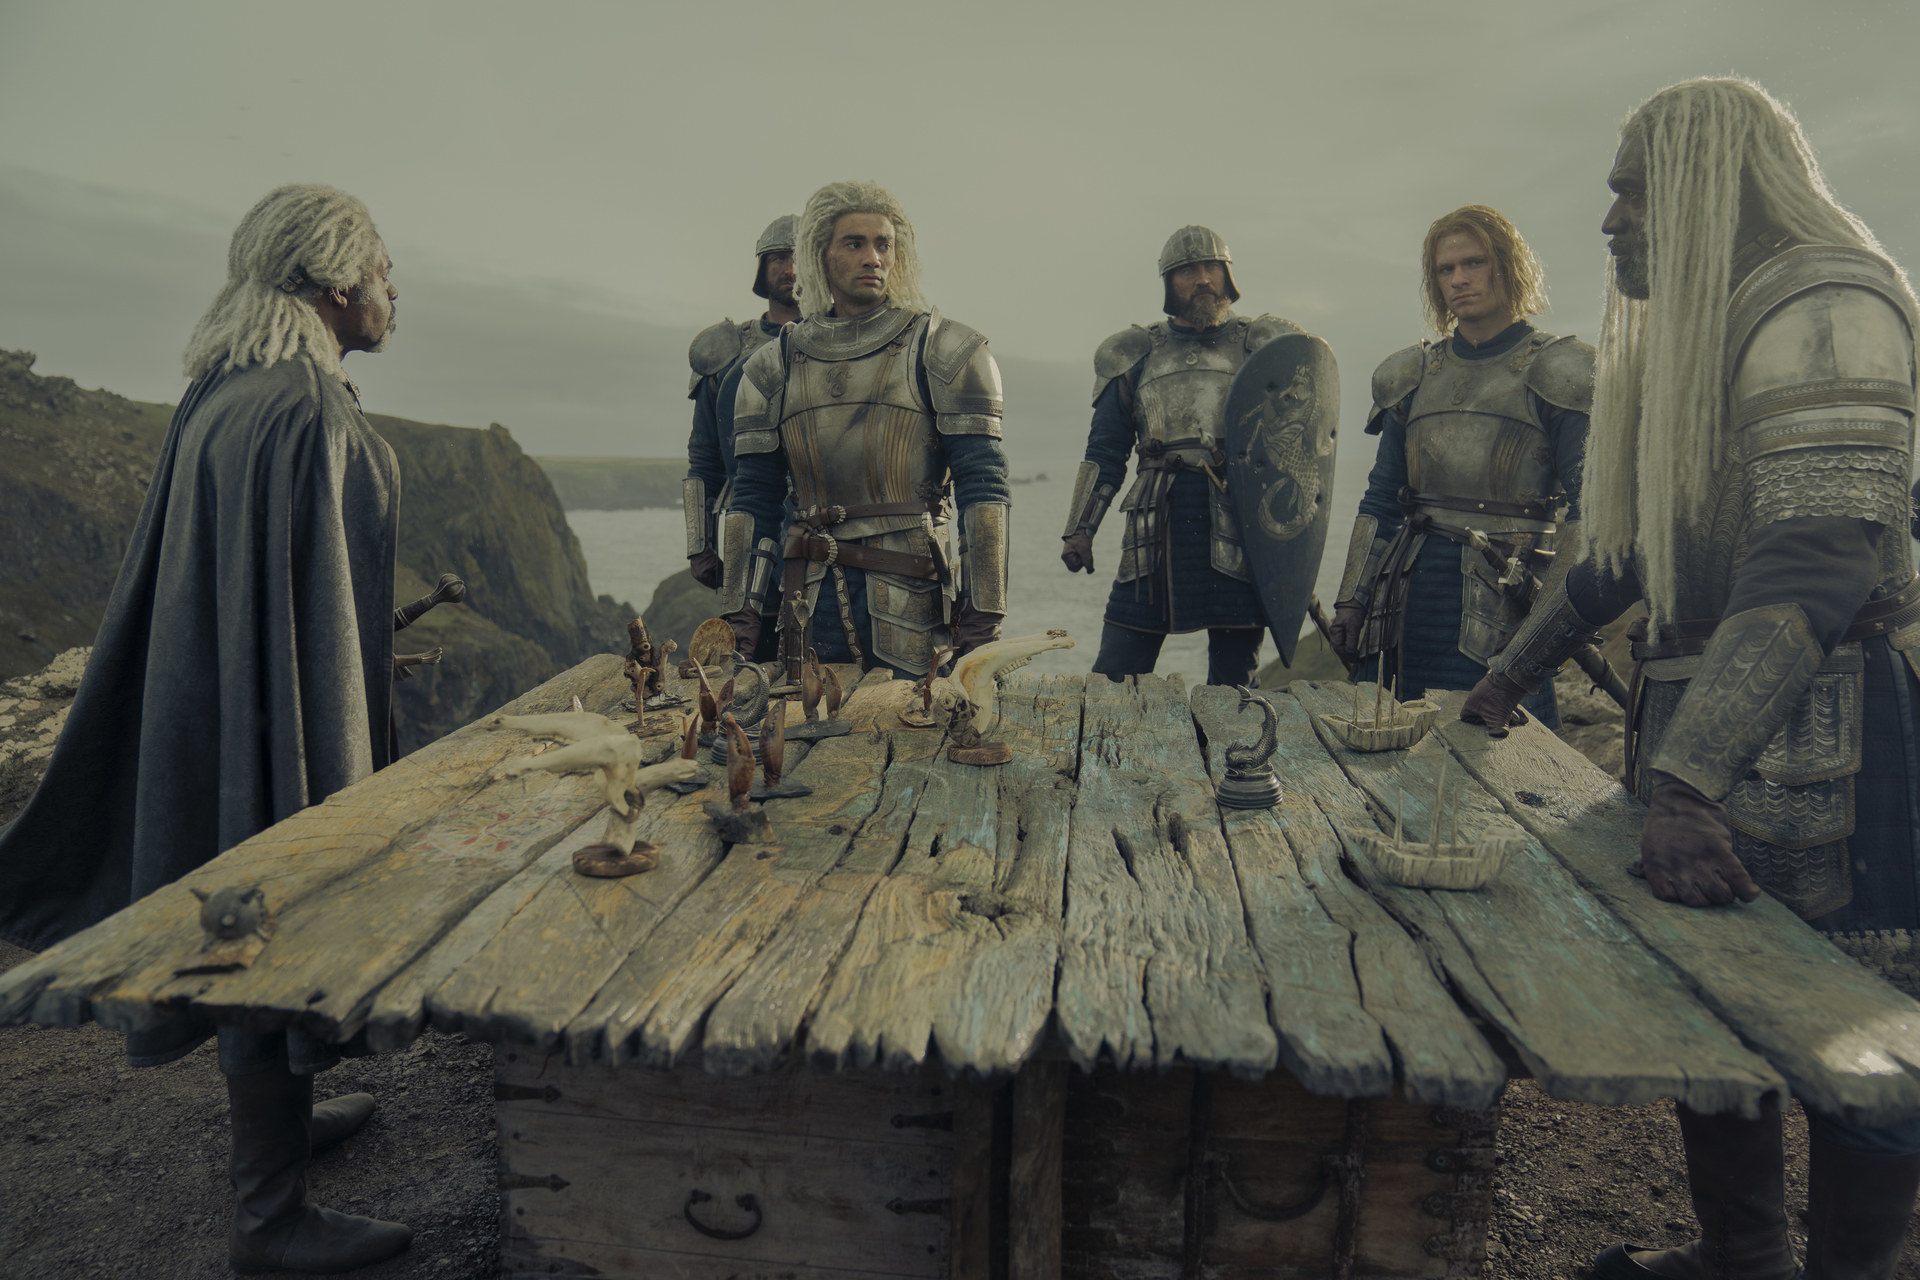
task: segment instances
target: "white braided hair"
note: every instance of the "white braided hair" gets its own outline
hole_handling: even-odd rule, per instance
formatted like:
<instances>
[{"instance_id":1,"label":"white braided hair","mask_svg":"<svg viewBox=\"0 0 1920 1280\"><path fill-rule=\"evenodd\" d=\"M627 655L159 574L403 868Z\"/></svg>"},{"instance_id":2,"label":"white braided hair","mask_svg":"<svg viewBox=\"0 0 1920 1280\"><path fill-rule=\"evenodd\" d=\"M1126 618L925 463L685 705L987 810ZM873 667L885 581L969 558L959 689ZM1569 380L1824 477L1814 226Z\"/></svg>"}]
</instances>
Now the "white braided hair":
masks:
<instances>
[{"instance_id":1,"label":"white braided hair","mask_svg":"<svg viewBox=\"0 0 1920 1280\"><path fill-rule=\"evenodd\" d=\"M912 225L899 201L883 187L871 182L847 181L824 185L809 199L802 214L798 239L796 296L803 316L824 315L834 306L824 261L838 219L848 213L874 213L886 216L895 227L894 260L888 278L888 305L913 311L929 310L921 291L920 268Z\"/></svg>"},{"instance_id":2,"label":"white braided hair","mask_svg":"<svg viewBox=\"0 0 1920 1280\"><path fill-rule=\"evenodd\" d=\"M313 301L331 289L358 290L365 287L386 251L363 202L344 192L321 184L292 184L270 191L245 215L233 234L228 255L229 278L197 325L183 357L187 377L194 381L212 372L270 365L304 351L323 373L340 376L338 345L315 311Z\"/></svg>"},{"instance_id":3,"label":"white braided hair","mask_svg":"<svg viewBox=\"0 0 1920 1280\"><path fill-rule=\"evenodd\" d=\"M1596 392L1582 487L1583 538L1601 565L1616 571L1635 564L1655 624L1673 620L1677 587L1675 564L1679 523L1708 501L1713 471L1722 463L1726 422L1726 313L1743 193L1769 226L1803 242L1858 247L1886 256L1869 230L1835 201L1792 110L1750 80L1703 77L1664 88L1630 114L1620 133L1645 143L1649 299L1627 298L1609 268L1596 369Z\"/></svg>"}]
</instances>

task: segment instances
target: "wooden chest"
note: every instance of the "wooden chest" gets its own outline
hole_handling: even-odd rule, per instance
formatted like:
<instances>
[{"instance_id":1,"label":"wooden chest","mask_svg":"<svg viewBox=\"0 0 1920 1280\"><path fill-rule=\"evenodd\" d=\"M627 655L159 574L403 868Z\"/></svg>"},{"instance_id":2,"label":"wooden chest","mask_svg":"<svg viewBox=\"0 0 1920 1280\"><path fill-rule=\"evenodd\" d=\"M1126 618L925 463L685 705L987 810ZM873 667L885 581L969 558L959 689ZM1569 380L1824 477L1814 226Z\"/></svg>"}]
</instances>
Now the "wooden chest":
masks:
<instances>
[{"instance_id":1,"label":"wooden chest","mask_svg":"<svg viewBox=\"0 0 1920 1280\"><path fill-rule=\"evenodd\" d=\"M1498 1113L1414 1105L1397 1099L1350 1100L1312 1096L1282 1071L1256 1084L1196 1071L1125 1075L1105 1069L1071 1077L1066 1100L1063 1275L1074 1280L1246 1280L1289 1277L1435 1278L1479 1275L1484 1256Z\"/></svg>"},{"instance_id":2,"label":"wooden chest","mask_svg":"<svg viewBox=\"0 0 1920 1280\"><path fill-rule=\"evenodd\" d=\"M571 1276L642 1277L654 1280L811 1280L845 1276L946 1277L954 1160L954 1088L943 1073L821 1072L797 1069L742 1079L711 1077L695 1066L671 1072L566 1066L560 1058L509 1048L495 1051L503 1219L503 1277Z\"/></svg>"}]
</instances>

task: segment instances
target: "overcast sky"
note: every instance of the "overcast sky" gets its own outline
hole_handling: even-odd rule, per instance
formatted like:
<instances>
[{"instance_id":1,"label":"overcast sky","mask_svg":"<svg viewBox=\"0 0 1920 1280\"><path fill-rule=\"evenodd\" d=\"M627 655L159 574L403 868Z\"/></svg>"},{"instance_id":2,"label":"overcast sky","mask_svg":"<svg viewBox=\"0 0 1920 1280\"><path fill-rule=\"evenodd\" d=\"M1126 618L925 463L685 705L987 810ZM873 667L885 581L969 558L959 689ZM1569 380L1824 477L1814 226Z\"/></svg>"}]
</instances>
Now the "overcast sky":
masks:
<instances>
[{"instance_id":1,"label":"overcast sky","mask_svg":"<svg viewBox=\"0 0 1920 1280\"><path fill-rule=\"evenodd\" d=\"M1556 308L1543 327L1593 335L1605 246L1597 231L1619 119L1635 102L1676 78L1729 71L1752 75L1796 106L1839 194L1910 268L1920 256L1920 5L1791 0L1431 3L968 3L848 5L20 3L0 0L0 346L39 350L41 369L150 399L179 394L178 350L221 275L225 236L254 198L285 180L330 181L365 198L391 245L403 325L391 354L349 363L374 410L472 424L503 419L531 452L671 454L684 446L684 341L721 314L750 315L751 244L764 223L830 178L872 177L899 194L917 225L931 300L986 333L1012 373L1007 430L1063 454L1078 448L1091 351L1108 332L1157 317L1156 252L1173 227L1201 221L1231 243L1245 311L1280 313L1327 337L1342 365L1346 422L1357 426L1373 365L1421 335L1415 278L1419 237L1433 217L1463 202L1489 202L1512 216L1543 258ZM1347 454L1339 487L1351 500L1371 458Z\"/></svg>"}]
</instances>

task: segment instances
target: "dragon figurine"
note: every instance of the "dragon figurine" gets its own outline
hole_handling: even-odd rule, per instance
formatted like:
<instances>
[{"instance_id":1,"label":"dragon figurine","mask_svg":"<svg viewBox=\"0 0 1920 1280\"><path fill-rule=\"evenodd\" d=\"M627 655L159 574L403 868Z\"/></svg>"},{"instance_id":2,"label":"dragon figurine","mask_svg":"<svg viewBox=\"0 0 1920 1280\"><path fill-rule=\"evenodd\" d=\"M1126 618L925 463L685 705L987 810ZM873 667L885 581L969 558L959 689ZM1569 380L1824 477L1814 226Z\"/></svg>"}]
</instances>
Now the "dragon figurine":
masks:
<instances>
[{"instance_id":1,"label":"dragon figurine","mask_svg":"<svg viewBox=\"0 0 1920 1280\"><path fill-rule=\"evenodd\" d=\"M924 714L935 724L944 724L949 740L947 755L957 763L984 765L1005 763L1011 759L1011 750L1005 743L988 737L999 724L998 682L1043 652L1074 647L1074 640L1066 630L1054 629L1028 636L995 641L982 646L956 660L948 676L929 679L925 695Z\"/></svg>"},{"instance_id":2,"label":"dragon figurine","mask_svg":"<svg viewBox=\"0 0 1920 1280\"><path fill-rule=\"evenodd\" d=\"M1281 799L1281 788L1270 762L1278 747L1277 715L1270 701L1257 695L1249 686L1236 686L1240 698L1237 711L1244 714L1250 707L1258 707L1261 717L1261 729L1252 743L1232 743L1224 748L1225 776L1216 787L1216 801L1223 807L1239 809L1271 808Z\"/></svg>"}]
</instances>

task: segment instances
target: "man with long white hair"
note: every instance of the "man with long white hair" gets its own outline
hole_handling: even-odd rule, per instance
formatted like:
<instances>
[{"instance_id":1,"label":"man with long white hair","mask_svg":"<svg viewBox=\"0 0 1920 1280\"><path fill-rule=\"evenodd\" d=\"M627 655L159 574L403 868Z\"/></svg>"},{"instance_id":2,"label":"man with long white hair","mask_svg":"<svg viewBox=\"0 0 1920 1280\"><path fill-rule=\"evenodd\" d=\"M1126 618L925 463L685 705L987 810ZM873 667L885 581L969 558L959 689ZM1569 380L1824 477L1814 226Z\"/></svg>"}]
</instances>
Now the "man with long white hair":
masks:
<instances>
[{"instance_id":1,"label":"man with long white hair","mask_svg":"<svg viewBox=\"0 0 1920 1280\"><path fill-rule=\"evenodd\" d=\"M689 347L690 380L689 397L694 403L693 425L688 444L689 471L683 482L683 505L688 539L687 553L693 578L708 588L720 588L723 576L714 527L718 514L729 506L728 489L735 469L731 409L740 368L756 349L777 337L782 327L801 318L795 294L797 279L793 256L798 218L786 213L769 222L756 243L753 293L767 301L766 310L756 319L737 323L728 318L701 331Z\"/></svg>"},{"instance_id":2,"label":"man with long white hair","mask_svg":"<svg viewBox=\"0 0 1920 1280\"><path fill-rule=\"evenodd\" d=\"M1575 522L1593 382L1594 348L1576 338L1539 332L1527 320L1547 309L1543 275L1534 253L1509 220L1491 207L1470 204L1443 215L1428 227L1421 254L1421 300L1436 341L1423 341L1387 357L1372 377L1374 406L1364 429L1380 438L1375 462L1355 520L1331 629L1334 647L1366 679L1393 679L1403 699L1434 689L1471 689L1526 614L1529 592L1474 544L1474 534L1485 535L1502 557L1537 574L1546 571L1546 553L1565 552L1571 529L1557 526L1560 507ZM1549 728L1559 727L1550 685L1527 703Z\"/></svg>"},{"instance_id":3,"label":"man with long white hair","mask_svg":"<svg viewBox=\"0 0 1920 1280\"><path fill-rule=\"evenodd\" d=\"M1572 645L1644 596L1651 618L1634 645L1638 696L1629 720L1628 779L1650 806L1635 870L1658 897L1695 906L1753 900L1763 887L1849 953L1919 995L1920 842L1920 588L1906 531L1915 403L1915 296L1868 229L1833 199L1793 114L1756 85L1736 78L1683 82L1656 95L1629 117L1609 183L1618 196L1603 225L1615 257L1598 360L1595 411L1582 494L1589 556L1543 598L1462 711L1499 734L1519 697L1548 680ZM1595 1265L1606 1280L1657 1276L1786 1280L1796 1272L1785 1208L1778 1104L1753 1119L1679 1111L1701 1240L1672 1251L1616 1246ZM1889 1278L1898 1260L1920 1175L1920 1121L1874 1129L1810 1109L1809 1275L1823 1280Z\"/></svg>"},{"instance_id":4,"label":"man with long white hair","mask_svg":"<svg viewBox=\"0 0 1920 1280\"><path fill-rule=\"evenodd\" d=\"M748 357L734 403L735 481L731 508L720 522L725 574L723 603L743 657L754 655L770 573L749 571L773 560L752 550L779 534L781 505L791 480L797 512L781 547L781 655L792 673L811 646L823 660L889 667L900 675L922 676L945 646L963 652L997 638L1006 603L1010 499L1001 436L1002 394L999 374L983 335L928 306L922 296L913 227L895 196L871 182L836 182L814 193L801 216L797 252L801 321ZM958 506L961 538L957 555L951 546L949 496Z\"/></svg>"},{"instance_id":5,"label":"man with long white hair","mask_svg":"<svg viewBox=\"0 0 1920 1280\"><path fill-rule=\"evenodd\" d=\"M389 257L364 204L333 187L296 184L271 191L244 217L231 240L228 281L196 328L184 358L189 385L168 431L75 701L37 793L0 839L0 937L37 950L91 925L263 829L388 764L398 478L393 452L370 427L340 366L346 352L382 350L395 321ZM232 1127L231 1178L237 1197L228 1253L234 1270L337 1273L405 1250L413 1233L402 1225L330 1212L306 1202L304 1170L314 1149L343 1140L368 1119L374 1100L360 1093L314 1107L313 1075L337 1062L339 1050L296 1029L267 1032L220 1026L217 1061L227 1080ZM214 1028L184 1019L127 1037L133 1066L159 1065L192 1051Z\"/></svg>"}]
</instances>

